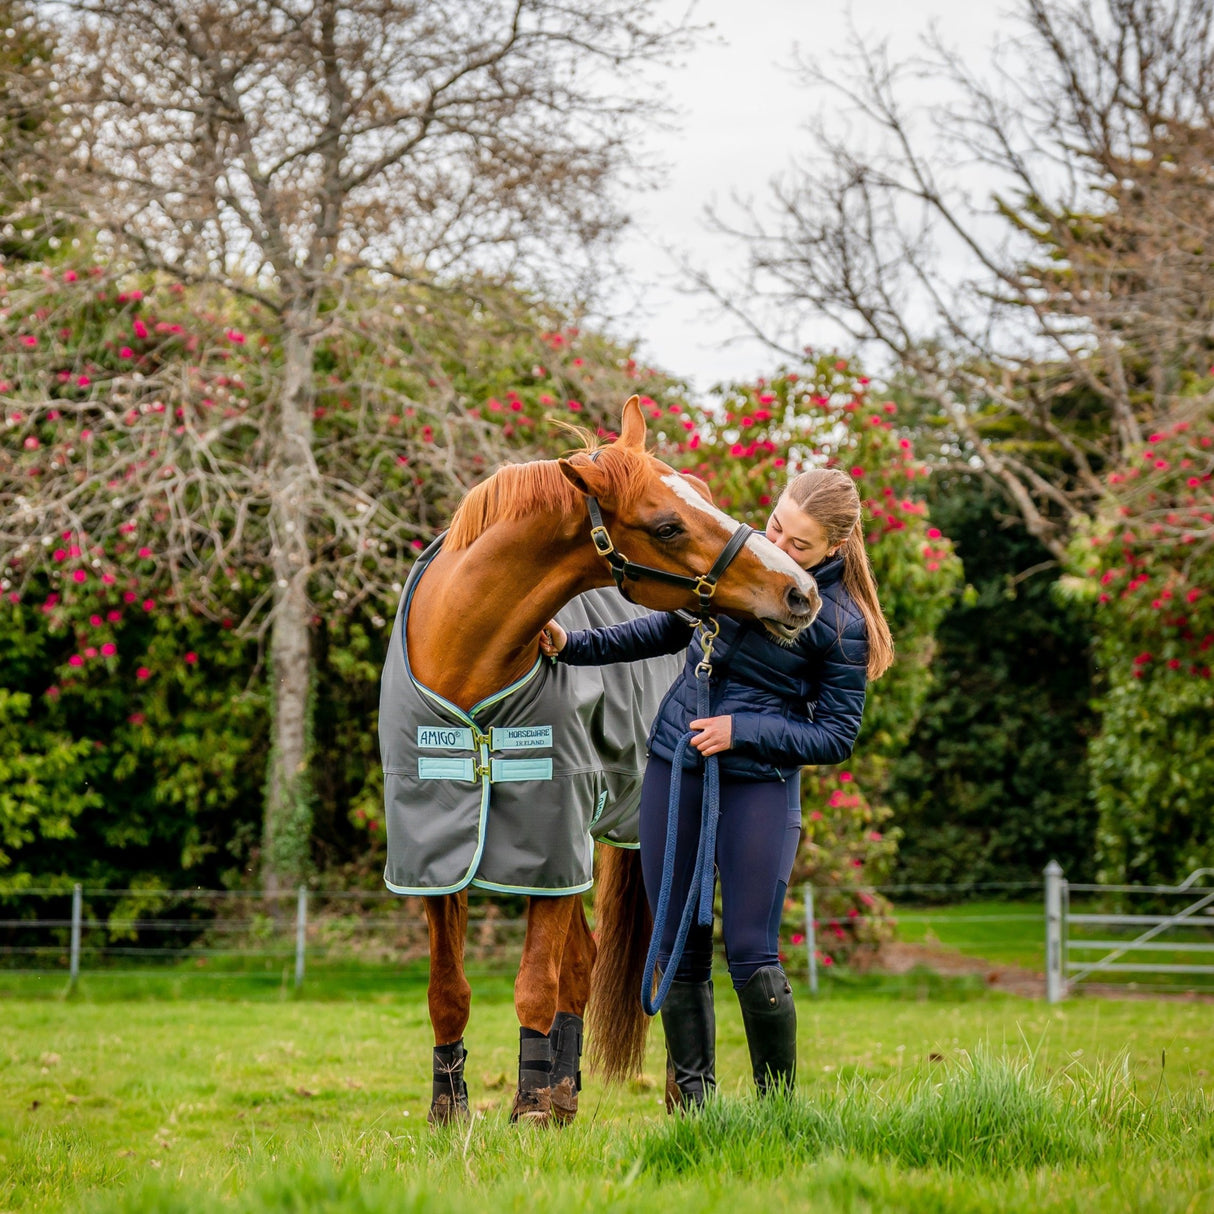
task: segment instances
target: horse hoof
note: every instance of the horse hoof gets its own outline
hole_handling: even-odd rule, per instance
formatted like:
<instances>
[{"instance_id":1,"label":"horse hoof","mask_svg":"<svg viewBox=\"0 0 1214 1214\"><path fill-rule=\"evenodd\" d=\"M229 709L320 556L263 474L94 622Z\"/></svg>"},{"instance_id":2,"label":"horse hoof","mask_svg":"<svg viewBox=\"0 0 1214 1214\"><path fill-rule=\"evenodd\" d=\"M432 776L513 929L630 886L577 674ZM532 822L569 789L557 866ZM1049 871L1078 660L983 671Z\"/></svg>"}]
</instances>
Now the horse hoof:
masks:
<instances>
[{"instance_id":1,"label":"horse hoof","mask_svg":"<svg viewBox=\"0 0 1214 1214\"><path fill-rule=\"evenodd\" d=\"M466 1101L453 1100L451 1096L444 1094L434 1098L427 1117L428 1123L433 1126L444 1126L465 1121L470 1117L470 1111Z\"/></svg>"},{"instance_id":2,"label":"horse hoof","mask_svg":"<svg viewBox=\"0 0 1214 1214\"><path fill-rule=\"evenodd\" d=\"M551 1089L543 1088L530 1091L518 1091L515 1096L510 1116L510 1123L529 1123L539 1125L546 1125L552 1120L553 1112Z\"/></svg>"}]
</instances>

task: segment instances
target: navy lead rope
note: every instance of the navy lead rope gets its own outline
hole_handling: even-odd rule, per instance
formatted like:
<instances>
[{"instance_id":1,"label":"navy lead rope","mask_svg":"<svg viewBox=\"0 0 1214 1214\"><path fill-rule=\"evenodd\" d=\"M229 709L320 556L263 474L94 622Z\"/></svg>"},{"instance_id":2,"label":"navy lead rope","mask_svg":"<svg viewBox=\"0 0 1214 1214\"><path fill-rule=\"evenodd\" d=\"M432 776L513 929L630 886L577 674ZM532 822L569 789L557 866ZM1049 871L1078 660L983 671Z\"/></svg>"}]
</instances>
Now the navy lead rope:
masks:
<instances>
[{"instance_id":1,"label":"navy lead rope","mask_svg":"<svg viewBox=\"0 0 1214 1214\"><path fill-rule=\"evenodd\" d=\"M720 783L718 755L705 756L700 833L695 864L670 956L656 993L652 995L661 939L665 931L672 891L683 763L692 735L690 730L680 738L674 752L661 880L651 939L645 963L641 993L642 1010L651 1017L658 1013L669 991L682 956L693 913L699 926L712 925L715 867L715 848L720 805ZM696 668L697 688L696 719L704 719L710 711L709 692L712 646L719 629L715 619L702 624L703 657Z\"/></svg>"}]
</instances>

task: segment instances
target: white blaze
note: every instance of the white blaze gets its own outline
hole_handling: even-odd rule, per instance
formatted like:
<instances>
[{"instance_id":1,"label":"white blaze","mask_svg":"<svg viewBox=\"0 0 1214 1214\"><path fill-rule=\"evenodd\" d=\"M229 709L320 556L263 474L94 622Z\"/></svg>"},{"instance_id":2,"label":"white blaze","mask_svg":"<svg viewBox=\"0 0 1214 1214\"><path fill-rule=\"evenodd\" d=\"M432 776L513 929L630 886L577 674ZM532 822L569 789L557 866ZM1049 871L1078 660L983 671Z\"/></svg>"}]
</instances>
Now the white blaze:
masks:
<instances>
[{"instance_id":1,"label":"white blaze","mask_svg":"<svg viewBox=\"0 0 1214 1214\"><path fill-rule=\"evenodd\" d=\"M809 579L809 575L784 552L768 540L762 532L755 531L748 537L746 545L769 570L795 577L799 586ZM737 529L739 523L705 499L679 474L671 474L661 478L677 495L690 505L710 515L731 534Z\"/></svg>"}]
</instances>

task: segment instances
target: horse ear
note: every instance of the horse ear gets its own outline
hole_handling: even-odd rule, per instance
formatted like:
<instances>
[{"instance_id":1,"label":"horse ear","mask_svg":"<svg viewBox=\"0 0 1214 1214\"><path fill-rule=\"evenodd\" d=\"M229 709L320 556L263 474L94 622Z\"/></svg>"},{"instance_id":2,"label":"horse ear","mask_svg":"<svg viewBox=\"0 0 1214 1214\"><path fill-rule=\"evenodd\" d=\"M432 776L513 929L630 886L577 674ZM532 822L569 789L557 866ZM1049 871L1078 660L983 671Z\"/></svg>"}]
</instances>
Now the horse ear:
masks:
<instances>
[{"instance_id":1,"label":"horse ear","mask_svg":"<svg viewBox=\"0 0 1214 1214\"><path fill-rule=\"evenodd\" d=\"M646 422L640 406L640 399L636 394L628 399L623 408L619 442L622 446L640 449L644 449L647 432Z\"/></svg>"},{"instance_id":2,"label":"horse ear","mask_svg":"<svg viewBox=\"0 0 1214 1214\"><path fill-rule=\"evenodd\" d=\"M588 496L601 496L605 481L601 470L586 454L578 453L568 458L562 458L557 461L560 471L571 484L581 493Z\"/></svg>"}]
</instances>

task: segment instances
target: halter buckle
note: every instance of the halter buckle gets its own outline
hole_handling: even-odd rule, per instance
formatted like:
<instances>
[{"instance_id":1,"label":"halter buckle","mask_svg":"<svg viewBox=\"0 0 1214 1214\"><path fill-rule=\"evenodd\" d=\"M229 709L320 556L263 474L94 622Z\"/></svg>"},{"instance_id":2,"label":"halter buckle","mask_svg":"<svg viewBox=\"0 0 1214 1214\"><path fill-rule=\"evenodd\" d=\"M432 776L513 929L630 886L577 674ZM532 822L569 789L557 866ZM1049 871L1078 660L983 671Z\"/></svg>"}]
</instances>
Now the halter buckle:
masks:
<instances>
[{"instance_id":1,"label":"halter buckle","mask_svg":"<svg viewBox=\"0 0 1214 1214\"><path fill-rule=\"evenodd\" d=\"M717 582L708 575L699 575L694 580L692 589L703 600L711 599L715 591Z\"/></svg>"},{"instance_id":2,"label":"halter buckle","mask_svg":"<svg viewBox=\"0 0 1214 1214\"><path fill-rule=\"evenodd\" d=\"M599 555L607 556L616 550L605 527L600 525L591 527L591 539Z\"/></svg>"}]
</instances>

